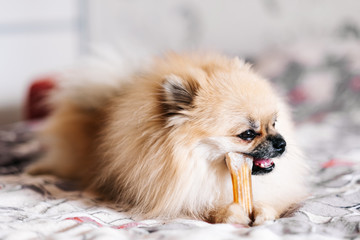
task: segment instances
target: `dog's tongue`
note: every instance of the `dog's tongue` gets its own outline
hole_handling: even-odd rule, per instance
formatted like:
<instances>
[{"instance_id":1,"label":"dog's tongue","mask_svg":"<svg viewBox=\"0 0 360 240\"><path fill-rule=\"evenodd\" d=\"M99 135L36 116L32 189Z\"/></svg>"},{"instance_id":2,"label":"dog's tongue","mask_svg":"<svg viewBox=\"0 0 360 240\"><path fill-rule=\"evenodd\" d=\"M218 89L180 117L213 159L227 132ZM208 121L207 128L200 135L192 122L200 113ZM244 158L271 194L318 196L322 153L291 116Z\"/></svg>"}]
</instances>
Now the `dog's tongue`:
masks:
<instances>
[{"instance_id":1,"label":"dog's tongue","mask_svg":"<svg viewBox=\"0 0 360 240\"><path fill-rule=\"evenodd\" d=\"M254 159L253 162L256 166L263 168L267 168L269 167L273 164L273 160L271 159Z\"/></svg>"}]
</instances>

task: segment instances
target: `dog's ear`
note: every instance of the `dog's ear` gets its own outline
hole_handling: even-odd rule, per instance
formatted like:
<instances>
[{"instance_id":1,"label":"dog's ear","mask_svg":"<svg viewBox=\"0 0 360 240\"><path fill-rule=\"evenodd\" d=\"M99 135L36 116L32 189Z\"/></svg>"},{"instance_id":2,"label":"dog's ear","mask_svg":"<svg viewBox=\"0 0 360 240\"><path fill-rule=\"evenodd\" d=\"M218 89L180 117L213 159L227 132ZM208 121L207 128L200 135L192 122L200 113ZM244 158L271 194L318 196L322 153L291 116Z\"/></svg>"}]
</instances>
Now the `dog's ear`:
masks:
<instances>
[{"instance_id":1,"label":"dog's ear","mask_svg":"<svg viewBox=\"0 0 360 240\"><path fill-rule=\"evenodd\" d=\"M193 103L198 87L197 83L194 81L186 81L180 77L175 75L169 75L164 78L162 85L161 103L163 107L163 115L168 118L170 125L180 124L187 120L189 111L194 107Z\"/></svg>"}]
</instances>

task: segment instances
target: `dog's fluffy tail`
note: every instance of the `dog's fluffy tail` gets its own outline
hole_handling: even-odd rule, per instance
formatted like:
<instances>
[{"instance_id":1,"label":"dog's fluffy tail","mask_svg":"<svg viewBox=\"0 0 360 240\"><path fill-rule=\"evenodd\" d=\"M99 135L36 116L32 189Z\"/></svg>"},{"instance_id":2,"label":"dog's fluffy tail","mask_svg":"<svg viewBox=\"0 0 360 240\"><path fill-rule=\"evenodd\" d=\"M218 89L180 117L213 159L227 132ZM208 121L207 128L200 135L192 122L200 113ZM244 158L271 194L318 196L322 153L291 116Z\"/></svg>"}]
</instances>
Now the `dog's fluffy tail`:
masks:
<instances>
[{"instance_id":1,"label":"dog's fluffy tail","mask_svg":"<svg viewBox=\"0 0 360 240\"><path fill-rule=\"evenodd\" d=\"M141 68L143 71L148 64L149 57L144 54L127 54L122 51L122 52L111 50L102 49L99 51L95 52L90 56L84 58L76 65L69 69L62 72L58 77L58 88L53 92L49 98L49 104L55 107L64 101L68 101L81 108L88 109L100 109L107 100L118 93L122 85L129 80L131 75L137 73Z\"/></svg>"},{"instance_id":2,"label":"dog's fluffy tail","mask_svg":"<svg viewBox=\"0 0 360 240\"><path fill-rule=\"evenodd\" d=\"M52 114L46 121L44 125L38 133L38 138L47 150L39 160L27 168L26 172L33 175L42 174L53 174L66 179L87 179L92 175L88 172L92 167L83 168L89 166L93 163L92 159L93 142L96 138L98 132L99 124L98 118L102 115L98 110L102 110L110 98L117 95L126 81L132 79L129 75L135 74L140 65L142 70L147 58L133 57L131 58L120 51L121 55L114 51L107 52L102 50L99 55L92 54L91 57L86 57L78 64L70 69L63 71L57 78L56 88L49 95L47 103L53 110Z\"/></svg>"}]
</instances>

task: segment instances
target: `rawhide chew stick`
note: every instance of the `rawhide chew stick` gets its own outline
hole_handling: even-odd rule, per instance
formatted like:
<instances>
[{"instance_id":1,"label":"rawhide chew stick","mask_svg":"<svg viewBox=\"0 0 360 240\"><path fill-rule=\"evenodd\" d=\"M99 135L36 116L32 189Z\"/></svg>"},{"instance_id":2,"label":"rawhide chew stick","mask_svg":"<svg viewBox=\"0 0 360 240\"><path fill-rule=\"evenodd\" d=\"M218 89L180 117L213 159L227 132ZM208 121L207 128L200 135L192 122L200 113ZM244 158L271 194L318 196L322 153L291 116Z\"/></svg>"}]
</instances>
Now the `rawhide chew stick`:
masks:
<instances>
[{"instance_id":1,"label":"rawhide chew stick","mask_svg":"<svg viewBox=\"0 0 360 240\"><path fill-rule=\"evenodd\" d=\"M239 203L243 208L250 218L251 217L253 208L253 202L252 189L251 176L253 161L252 157L238 153L230 152L226 154L226 163L231 175L232 183L233 187L234 203Z\"/></svg>"}]
</instances>

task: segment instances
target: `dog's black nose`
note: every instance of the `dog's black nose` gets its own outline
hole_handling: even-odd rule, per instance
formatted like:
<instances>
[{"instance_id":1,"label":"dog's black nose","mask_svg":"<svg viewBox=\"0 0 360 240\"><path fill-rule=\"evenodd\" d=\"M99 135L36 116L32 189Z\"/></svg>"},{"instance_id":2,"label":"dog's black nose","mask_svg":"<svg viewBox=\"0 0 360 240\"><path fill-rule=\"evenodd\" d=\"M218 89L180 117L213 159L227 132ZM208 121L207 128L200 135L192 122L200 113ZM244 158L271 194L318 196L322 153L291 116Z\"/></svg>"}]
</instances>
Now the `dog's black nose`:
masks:
<instances>
[{"instance_id":1,"label":"dog's black nose","mask_svg":"<svg viewBox=\"0 0 360 240\"><path fill-rule=\"evenodd\" d=\"M281 154L285 151L286 143L286 142L281 135L275 135L277 136L272 136L270 139L270 140L272 143L273 147L275 151Z\"/></svg>"}]
</instances>

